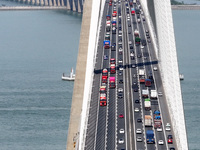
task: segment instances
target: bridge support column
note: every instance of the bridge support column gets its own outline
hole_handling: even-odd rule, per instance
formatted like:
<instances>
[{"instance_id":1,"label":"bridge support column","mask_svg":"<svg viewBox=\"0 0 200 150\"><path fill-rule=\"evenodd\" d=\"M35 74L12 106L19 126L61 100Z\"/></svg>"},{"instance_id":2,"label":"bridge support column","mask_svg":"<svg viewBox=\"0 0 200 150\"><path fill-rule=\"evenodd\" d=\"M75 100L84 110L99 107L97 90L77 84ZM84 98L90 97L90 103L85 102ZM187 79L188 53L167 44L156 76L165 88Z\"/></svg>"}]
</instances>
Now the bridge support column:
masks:
<instances>
[{"instance_id":1,"label":"bridge support column","mask_svg":"<svg viewBox=\"0 0 200 150\"><path fill-rule=\"evenodd\" d=\"M43 6L44 6L44 0L40 0L40 5Z\"/></svg>"},{"instance_id":2,"label":"bridge support column","mask_svg":"<svg viewBox=\"0 0 200 150\"><path fill-rule=\"evenodd\" d=\"M67 9L70 10L71 10L71 8L69 0L67 0Z\"/></svg>"},{"instance_id":3,"label":"bridge support column","mask_svg":"<svg viewBox=\"0 0 200 150\"><path fill-rule=\"evenodd\" d=\"M52 0L48 0L49 7L50 6L52 6Z\"/></svg>"},{"instance_id":4,"label":"bridge support column","mask_svg":"<svg viewBox=\"0 0 200 150\"><path fill-rule=\"evenodd\" d=\"M81 13L80 1L78 0L77 0L78 12Z\"/></svg>"},{"instance_id":5,"label":"bridge support column","mask_svg":"<svg viewBox=\"0 0 200 150\"><path fill-rule=\"evenodd\" d=\"M57 6L56 0L53 0L53 6Z\"/></svg>"},{"instance_id":6,"label":"bridge support column","mask_svg":"<svg viewBox=\"0 0 200 150\"><path fill-rule=\"evenodd\" d=\"M64 6L64 1L62 0L61 1L60 5L63 6Z\"/></svg>"},{"instance_id":7,"label":"bridge support column","mask_svg":"<svg viewBox=\"0 0 200 150\"><path fill-rule=\"evenodd\" d=\"M73 7L73 11L76 12L75 0L72 0Z\"/></svg>"},{"instance_id":8,"label":"bridge support column","mask_svg":"<svg viewBox=\"0 0 200 150\"><path fill-rule=\"evenodd\" d=\"M60 6L60 0L57 0L57 6Z\"/></svg>"}]
</instances>

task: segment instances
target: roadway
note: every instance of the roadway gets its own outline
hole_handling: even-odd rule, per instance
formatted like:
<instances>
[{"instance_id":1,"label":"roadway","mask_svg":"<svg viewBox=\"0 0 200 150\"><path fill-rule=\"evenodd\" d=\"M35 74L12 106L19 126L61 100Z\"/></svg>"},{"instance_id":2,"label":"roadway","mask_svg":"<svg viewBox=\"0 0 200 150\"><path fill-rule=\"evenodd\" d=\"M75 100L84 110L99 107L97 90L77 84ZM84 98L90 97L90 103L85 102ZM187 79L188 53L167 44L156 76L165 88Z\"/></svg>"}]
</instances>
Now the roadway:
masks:
<instances>
[{"instance_id":1,"label":"roadway","mask_svg":"<svg viewBox=\"0 0 200 150\"><path fill-rule=\"evenodd\" d=\"M96 58L96 63L94 71L93 87L91 96L91 100L89 113L87 133L86 136L85 149L92 149L101 150L105 149L110 150L118 149L120 150L124 149L133 150L135 149L140 150L146 150L144 149L153 150L157 149L160 150L166 150L170 147L176 147L174 138L174 143L169 146L167 143L167 135L172 134L173 136L173 131L171 127L171 132L165 132L165 123L171 123L162 85L162 82L159 69L154 51L151 42L147 42L147 45L143 49L139 46L135 46L134 35L135 28L139 31L141 39L148 41L145 30L148 30L148 26L142 18L145 14L131 15L130 9L130 5L125 1L113 3L110 7L107 0L107 2L104 9L98 46ZM107 106L100 106L99 104L100 98L99 89L102 84L101 81L101 75L102 69L107 68L109 71L110 65L110 58L115 58L117 68L115 74L108 73L108 83L109 81L109 77L116 77L116 88L110 90L107 82ZM116 34L112 34L112 27L111 25L110 37L111 45L116 44L116 51L111 51L111 49L104 49L103 42L105 40L106 28L105 29L106 21L106 15L110 15L112 20L112 13L115 8L117 11L117 15L116 19L117 23L117 30ZM163 124L162 127L163 132L158 132L152 127L145 127L144 122L144 115L151 115L153 119L153 112L156 110L160 110ZM144 109L144 100L141 94L142 89L156 90L164 94L156 100L152 100L152 105L151 110L148 111ZM154 81L151 87L145 87L145 85L139 83L138 69L145 69L146 77L151 70L153 74ZM153 130L155 135L156 144L147 144L146 139L146 130ZM123 98L118 98L118 89L120 88L124 89ZM158 145L158 140L164 140L164 145ZM137 134L136 131L138 128L142 130L142 134ZM119 129L124 129L126 133L119 133ZM124 139L124 143L120 144L118 139ZM130 54L134 53L135 59L131 59ZM142 137L142 142L137 142L138 137ZM133 5L134 8L139 7L139 3ZM119 114L123 114L125 118L119 118ZM152 70L155 65L158 69L157 71ZM104 61L104 54L109 58ZM123 50L122 53L119 53L120 46ZM135 108L139 108L139 112L135 112ZM135 103L135 100L139 100L141 103ZM137 119L142 119L142 122L138 122ZM141 23L137 22L140 17ZM130 18L128 20L128 10ZM133 91L138 88L138 92ZM118 61L122 59L122 63ZM133 66L134 63L136 67Z\"/></svg>"}]
</instances>

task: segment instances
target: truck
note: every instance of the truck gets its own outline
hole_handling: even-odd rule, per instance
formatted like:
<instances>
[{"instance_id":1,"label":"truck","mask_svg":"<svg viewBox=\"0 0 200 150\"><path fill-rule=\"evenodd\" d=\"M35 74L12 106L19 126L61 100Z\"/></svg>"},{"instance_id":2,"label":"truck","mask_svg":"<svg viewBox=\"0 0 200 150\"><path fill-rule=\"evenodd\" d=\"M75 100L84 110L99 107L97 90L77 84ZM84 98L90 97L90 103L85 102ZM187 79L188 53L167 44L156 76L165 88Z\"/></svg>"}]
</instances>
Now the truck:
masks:
<instances>
[{"instance_id":1,"label":"truck","mask_svg":"<svg viewBox=\"0 0 200 150\"><path fill-rule=\"evenodd\" d=\"M116 27L116 21L112 21L112 26Z\"/></svg>"},{"instance_id":2,"label":"truck","mask_svg":"<svg viewBox=\"0 0 200 150\"><path fill-rule=\"evenodd\" d=\"M143 69L139 69L139 76L145 76L145 70Z\"/></svg>"},{"instance_id":3,"label":"truck","mask_svg":"<svg viewBox=\"0 0 200 150\"><path fill-rule=\"evenodd\" d=\"M139 37L139 31L136 29L135 28L134 35L135 37Z\"/></svg>"},{"instance_id":4,"label":"truck","mask_svg":"<svg viewBox=\"0 0 200 150\"><path fill-rule=\"evenodd\" d=\"M151 115L145 115L145 127L151 127L152 125L152 119Z\"/></svg>"},{"instance_id":5,"label":"truck","mask_svg":"<svg viewBox=\"0 0 200 150\"><path fill-rule=\"evenodd\" d=\"M151 87L151 79L145 79L145 86L147 87Z\"/></svg>"},{"instance_id":6,"label":"truck","mask_svg":"<svg viewBox=\"0 0 200 150\"><path fill-rule=\"evenodd\" d=\"M135 9L133 8L131 8L131 14L134 15L135 15Z\"/></svg>"},{"instance_id":7,"label":"truck","mask_svg":"<svg viewBox=\"0 0 200 150\"><path fill-rule=\"evenodd\" d=\"M111 88L115 88L115 77L110 77L109 82L109 87Z\"/></svg>"},{"instance_id":8,"label":"truck","mask_svg":"<svg viewBox=\"0 0 200 150\"><path fill-rule=\"evenodd\" d=\"M159 110L155 110L154 113L154 128L157 129L155 128L160 128L162 124L160 113L160 111Z\"/></svg>"},{"instance_id":9,"label":"truck","mask_svg":"<svg viewBox=\"0 0 200 150\"><path fill-rule=\"evenodd\" d=\"M149 93L148 89L143 89L142 92L142 97L144 98L148 98L149 94Z\"/></svg>"},{"instance_id":10,"label":"truck","mask_svg":"<svg viewBox=\"0 0 200 150\"><path fill-rule=\"evenodd\" d=\"M107 83L108 74L108 70L106 68L102 70L102 83Z\"/></svg>"},{"instance_id":11,"label":"truck","mask_svg":"<svg viewBox=\"0 0 200 150\"><path fill-rule=\"evenodd\" d=\"M139 81L140 81L141 84L144 84L145 82L145 78L144 77L140 77Z\"/></svg>"},{"instance_id":12,"label":"truck","mask_svg":"<svg viewBox=\"0 0 200 150\"><path fill-rule=\"evenodd\" d=\"M106 40L104 42L104 47L105 49L109 49L110 47L110 41Z\"/></svg>"},{"instance_id":13,"label":"truck","mask_svg":"<svg viewBox=\"0 0 200 150\"><path fill-rule=\"evenodd\" d=\"M110 34L107 33L105 36L105 40L110 40Z\"/></svg>"},{"instance_id":14,"label":"truck","mask_svg":"<svg viewBox=\"0 0 200 150\"><path fill-rule=\"evenodd\" d=\"M154 144L155 143L154 134L153 130L147 130L146 133L146 138L147 144L152 144L150 143Z\"/></svg>"},{"instance_id":15,"label":"truck","mask_svg":"<svg viewBox=\"0 0 200 150\"><path fill-rule=\"evenodd\" d=\"M100 94L100 106L106 106L107 104L106 94L104 93L102 94Z\"/></svg>"},{"instance_id":16,"label":"truck","mask_svg":"<svg viewBox=\"0 0 200 150\"><path fill-rule=\"evenodd\" d=\"M145 110L151 110L151 101L144 101L144 104Z\"/></svg>"},{"instance_id":17,"label":"truck","mask_svg":"<svg viewBox=\"0 0 200 150\"><path fill-rule=\"evenodd\" d=\"M150 94L151 99L157 99L157 91L155 90L151 90L151 96Z\"/></svg>"},{"instance_id":18,"label":"truck","mask_svg":"<svg viewBox=\"0 0 200 150\"><path fill-rule=\"evenodd\" d=\"M116 73L116 71L115 64L111 64L110 67L110 73L112 74Z\"/></svg>"},{"instance_id":19,"label":"truck","mask_svg":"<svg viewBox=\"0 0 200 150\"><path fill-rule=\"evenodd\" d=\"M140 45L140 39L141 41L140 37L135 37L135 41L137 47L138 46Z\"/></svg>"},{"instance_id":20,"label":"truck","mask_svg":"<svg viewBox=\"0 0 200 150\"><path fill-rule=\"evenodd\" d=\"M106 86L100 86L100 94L101 94L105 93L106 95Z\"/></svg>"}]
</instances>

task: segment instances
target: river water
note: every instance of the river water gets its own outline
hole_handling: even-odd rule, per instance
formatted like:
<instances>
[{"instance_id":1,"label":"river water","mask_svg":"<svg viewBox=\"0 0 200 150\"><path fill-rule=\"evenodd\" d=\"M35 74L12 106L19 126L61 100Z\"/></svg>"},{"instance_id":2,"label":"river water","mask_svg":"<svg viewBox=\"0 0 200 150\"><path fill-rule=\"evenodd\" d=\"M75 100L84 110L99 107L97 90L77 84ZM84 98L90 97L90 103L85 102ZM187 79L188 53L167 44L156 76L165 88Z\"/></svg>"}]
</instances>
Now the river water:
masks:
<instances>
[{"instance_id":1,"label":"river water","mask_svg":"<svg viewBox=\"0 0 200 150\"><path fill-rule=\"evenodd\" d=\"M81 15L65 11L49 11L0 11L1 22L0 29L0 107L0 150L62 150L66 149L67 133L70 113L71 101L73 89L73 82L67 82L61 81L62 72L69 73L72 66L75 70L81 26ZM199 99L200 83L199 76L200 72L198 68L200 63L199 56L199 50L200 44L198 41L200 33L199 27L200 25L200 11L173 10L174 24L180 72L184 74L185 80L181 82L182 88L184 106L190 150L199 150L200 145L198 141L200 137L200 103ZM19 3L1 0L0 4L13 5L19 5Z\"/></svg>"}]
</instances>

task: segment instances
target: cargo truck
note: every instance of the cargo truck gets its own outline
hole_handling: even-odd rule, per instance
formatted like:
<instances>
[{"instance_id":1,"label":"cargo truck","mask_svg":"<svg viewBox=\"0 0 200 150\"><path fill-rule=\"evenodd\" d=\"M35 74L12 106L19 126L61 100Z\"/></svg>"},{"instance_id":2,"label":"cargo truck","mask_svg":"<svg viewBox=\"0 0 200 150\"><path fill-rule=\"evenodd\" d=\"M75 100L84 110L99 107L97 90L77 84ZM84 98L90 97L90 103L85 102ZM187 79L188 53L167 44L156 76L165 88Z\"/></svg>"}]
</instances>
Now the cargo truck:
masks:
<instances>
[{"instance_id":1,"label":"cargo truck","mask_svg":"<svg viewBox=\"0 0 200 150\"><path fill-rule=\"evenodd\" d=\"M144 104L145 110L151 110L151 101L144 101Z\"/></svg>"},{"instance_id":2,"label":"cargo truck","mask_svg":"<svg viewBox=\"0 0 200 150\"><path fill-rule=\"evenodd\" d=\"M134 31L134 35L135 37L139 37L139 31L137 29Z\"/></svg>"},{"instance_id":3,"label":"cargo truck","mask_svg":"<svg viewBox=\"0 0 200 150\"><path fill-rule=\"evenodd\" d=\"M133 8L131 8L131 14L134 15L135 15L135 9Z\"/></svg>"},{"instance_id":4,"label":"cargo truck","mask_svg":"<svg viewBox=\"0 0 200 150\"><path fill-rule=\"evenodd\" d=\"M116 71L115 64L111 64L110 67L110 73L112 74L116 73Z\"/></svg>"},{"instance_id":5,"label":"cargo truck","mask_svg":"<svg viewBox=\"0 0 200 150\"><path fill-rule=\"evenodd\" d=\"M105 68L104 70L103 68L102 75L102 83L107 83L108 74L108 70Z\"/></svg>"},{"instance_id":6,"label":"cargo truck","mask_svg":"<svg viewBox=\"0 0 200 150\"><path fill-rule=\"evenodd\" d=\"M104 43L104 47L105 49L109 49L110 47L110 41L105 40Z\"/></svg>"},{"instance_id":7,"label":"cargo truck","mask_svg":"<svg viewBox=\"0 0 200 150\"><path fill-rule=\"evenodd\" d=\"M142 40L138 37L135 37L135 42L137 47L138 46L140 45L140 40Z\"/></svg>"},{"instance_id":8,"label":"cargo truck","mask_svg":"<svg viewBox=\"0 0 200 150\"><path fill-rule=\"evenodd\" d=\"M154 144L155 143L154 134L153 130L147 130L146 133L146 138L147 144L152 144L150 143Z\"/></svg>"},{"instance_id":9,"label":"cargo truck","mask_svg":"<svg viewBox=\"0 0 200 150\"><path fill-rule=\"evenodd\" d=\"M115 77L110 77L109 84L110 89L111 88L115 88Z\"/></svg>"},{"instance_id":10,"label":"cargo truck","mask_svg":"<svg viewBox=\"0 0 200 150\"><path fill-rule=\"evenodd\" d=\"M154 113L154 128L157 129L155 128L160 128L162 124L160 113L160 111L159 110L155 110Z\"/></svg>"},{"instance_id":11,"label":"cargo truck","mask_svg":"<svg viewBox=\"0 0 200 150\"><path fill-rule=\"evenodd\" d=\"M152 119L151 115L145 115L145 127L149 127L152 126Z\"/></svg>"},{"instance_id":12,"label":"cargo truck","mask_svg":"<svg viewBox=\"0 0 200 150\"><path fill-rule=\"evenodd\" d=\"M151 94L150 98L153 99L157 99L157 91L155 90L151 90Z\"/></svg>"},{"instance_id":13,"label":"cargo truck","mask_svg":"<svg viewBox=\"0 0 200 150\"><path fill-rule=\"evenodd\" d=\"M143 89L142 92L142 97L144 98L148 98L149 94L149 93L148 89Z\"/></svg>"},{"instance_id":14,"label":"cargo truck","mask_svg":"<svg viewBox=\"0 0 200 150\"><path fill-rule=\"evenodd\" d=\"M106 106L107 105L106 94L104 93L102 94L100 94L100 106Z\"/></svg>"},{"instance_id":15,"label":"cargo truck","mask_svg":"<svg viewBox=\"0 0 200 150\"><path fill-rule=\"evenodd\" d=\"M150 87L151 85L151 79L145 79L145 85L146 87Z\"/></svg>"}]
</instances>

